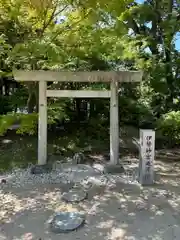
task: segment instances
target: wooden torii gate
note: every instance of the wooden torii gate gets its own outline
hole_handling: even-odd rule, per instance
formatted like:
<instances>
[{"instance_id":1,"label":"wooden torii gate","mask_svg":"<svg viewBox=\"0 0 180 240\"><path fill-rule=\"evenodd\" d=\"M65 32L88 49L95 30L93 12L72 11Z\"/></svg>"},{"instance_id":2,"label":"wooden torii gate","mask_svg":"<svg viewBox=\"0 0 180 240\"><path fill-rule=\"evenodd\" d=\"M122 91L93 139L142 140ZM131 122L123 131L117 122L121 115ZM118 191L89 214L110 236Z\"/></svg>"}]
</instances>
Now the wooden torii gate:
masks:
<instances>
[{"instance_id":1,"label":"wooden torii gate","mask_svg":"<svg viewBox=\"0 0 180 240\"><path fill-rule=\"evenodd\" d=\"M38 139L38 164L43 165L47 163L47 97L58 97L81 98L110 98L110 164L115 165L119 163L119 117L118 108L119 110L118 101L118 82L137 82L141 81L142 77L142 72L136 71L106 71L108 72L100 71L85 72L55 71L45 71L41 70L35 71L29 71L17 70L13 72L15 80L18 81L28 82L33 81L39 82L39 116ZM111 86L110 91L102 90L94 90L96 91L88 90L47 90L47 81L58 82L99 82L110 83Z\"/></svg>"}]
</instances>

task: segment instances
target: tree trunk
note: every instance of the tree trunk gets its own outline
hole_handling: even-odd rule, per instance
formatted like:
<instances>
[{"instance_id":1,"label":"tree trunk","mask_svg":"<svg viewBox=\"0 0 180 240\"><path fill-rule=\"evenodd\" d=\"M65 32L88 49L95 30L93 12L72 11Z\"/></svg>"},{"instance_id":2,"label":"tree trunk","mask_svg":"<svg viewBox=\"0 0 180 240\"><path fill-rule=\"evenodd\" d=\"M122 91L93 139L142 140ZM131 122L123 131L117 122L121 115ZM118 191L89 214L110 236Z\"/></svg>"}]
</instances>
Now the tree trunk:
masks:
<instances>
[{"instance_id":1,"label":"tree trunk","mask_svg":"<svg viewBox=\"0 0 180 240\"><path fill-rule=\"evenodd\" d=\"M90 100L90 114L89 118L93 118L95 109L95 105L93 100Z\"/></svg>"},{"instance_id":2,"label":"tree trunk","mask_svg":"<svg viewBox=\"0 0 180 240\"><path fill-rule=\"evenodd\" d=\"M36 89L35 93L36 103L36 113L40 112L39 111L39 83L36 83Z\"/></svg>"},{"instance_id":3,"label":"tree trunk","mask_svg":"<svg viewBox=\"0 0 180 240\"><path fill-rule=\"evenodd\" d=\"M165 54L166 70L166 79L168 87L169 93L169 97L168 95L166 106L167 106L167 110L169 110L173 107L174 91L175 90L174 85L174 81L172 65L171 45L173 38L174 32L169 32L167 37L168 41L164 47ZM168 9L169 15L168 13L167 20L170 21L171 19L171 17L173 9L173 0L169 0L168 5Z\"/></svg>"},{"instance_id":4,"label":"tree trunk","mask_svg":"<svg viewBox=\"0 0 180 240\"><path fill-rule=\"evenodd\" d=\"M28 113L33 113L34 111L34 109L36 105L36 85L33 83L29 83L28 86L28 90L29 96L27 102L27 107Z\"/></svg>"},{"instance_id":5,"label":"tree trunk","mask_svg":"<svg viewBox=\"0 0 180 240\"><path fill-rule=\"evenodd\" d=\"M28 113L33 113L34 112L34 108L36 104L36 98L34 92L33 92L31 93L30 93L27 101L27 105Z\"/></svg>"},{"instance_id":6,"label":"tree trunk","mask_svg":"<svg viewBox=\"0 0 180 240\"><path fill-rule=\"evenodd\" d=\"M7 80L5 78L4 84L5 92L5 96L9 96L10 85L9 84Z\"/></svg>"},{"instance_id":7,"label":"tree trunk","mask_svg":"<svg viewBox=\"0 0 180 240\"><path fill-rule=\"evenodd\" d=\"M4 86L0 85L0 95L3 95L3 87Z\"/></svg>"},{"instance_id":8,"label":"tree trunk","mask_svg":"<svg viewBox=\"0 0 180 240\"><path fill-rule=\"evenodd\" d=\"M81 118L81 107L80 109L81 105L81 99L77 99L79 98L75 99L76 105L76 111L77 121L80 122Z\"/></svg>"}]
</instances>

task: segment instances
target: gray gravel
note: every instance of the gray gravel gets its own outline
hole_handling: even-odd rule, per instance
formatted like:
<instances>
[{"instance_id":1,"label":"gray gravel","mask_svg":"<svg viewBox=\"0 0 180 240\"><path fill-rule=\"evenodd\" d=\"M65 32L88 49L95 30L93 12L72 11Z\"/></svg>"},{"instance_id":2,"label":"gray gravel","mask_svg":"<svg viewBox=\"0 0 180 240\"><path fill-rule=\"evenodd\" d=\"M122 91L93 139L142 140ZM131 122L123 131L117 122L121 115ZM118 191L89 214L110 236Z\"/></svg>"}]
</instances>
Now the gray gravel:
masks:
<instances>
[{"instance_id":1,"label":"gray gravel","mask_svg":"<svg viewBox=\"0 0 180 240\"><path fill-rule=\"evenodd\" d=\"M68 181L67 175L58 170L53 170L52 172L44 174L39 174L37 175L31 174L31 167L30 167L26 169L15 169L10 173L6 174L0 178L6 179L6 185L13 187L23 187L27 185L42 184L50 184L50 183L54 184L62 182L63 183L67 183Z\"/></svg>"},{"instance_id":2,"label":"gray gravel","mask_svg":"<svg viewBox=\"0 0 180 240\"><path fill-rule=\"evenodd\" d=\"M93 185L104 185L113 184L119 181L129 183L136 183L137 185L136 175L130 174L126 172L122 174L104 174L100 171L89 166L90 165L80 164L73 165L71 164L63 164L56 162L53 166L51 171L49 173L39 174L31 174L32 165L25 169L13 169L13 171L0 176L1 187L16 187L14 188L22 187L26 187L27 185L44 184L49 184L68 183L72 182L77 184L81 184L81 186L88 190ZM2 179L6 179L6 183L2 183Z\"/></svg>"}]
</instances>

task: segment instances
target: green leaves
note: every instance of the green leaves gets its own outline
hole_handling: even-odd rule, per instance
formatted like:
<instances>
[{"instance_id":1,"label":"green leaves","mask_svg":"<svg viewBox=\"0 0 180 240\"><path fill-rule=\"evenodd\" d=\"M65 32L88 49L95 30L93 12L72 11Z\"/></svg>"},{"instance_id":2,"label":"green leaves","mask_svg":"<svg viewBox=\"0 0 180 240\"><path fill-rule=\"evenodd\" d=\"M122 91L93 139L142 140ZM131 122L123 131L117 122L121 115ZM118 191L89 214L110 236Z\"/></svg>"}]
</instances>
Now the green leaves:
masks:
<instances>
[{"instance_id":1,"label":"green leaves","mask_svg":"<svg viewBox=\"0 0 180 240\"><path fill-rule=\"evenodd\" d=\"M10 126L15 123L16 119L17 119L15 115L13 114L9 114L7 115L0 115L0 136L3 136L7 131Z\"/></svg>"},{"instance_id":2,"label":"green leaves","mask_svg":"<svg viewBox=\"0 0 180 240\"><path fill-rule=\"evenodd\" d=\"M180 142L180 111L172 111L167 113L163 115L162 116L159 120L158 119L157 126L158 130L160 130L164 136L169 136L167 137L171 139L176 141L174 142L177 144L179 144Z\"/></svg>"},{"instance_id":3,"label":"green leaves","mask_svg":"<svg viewBox=\"0 0 180 240\"><path fill-rule=\"evenodd\" d=\"M30 69L34 67L36 69L41 69L45 68L48 64L53 65L61 61L62 58L64 53L63 52L61 48L55 44L51 42L51 40L49 36L40 40L35 39L35 40L28 41L22 44L21 43L16 45L13 49L10 56L11 60L15 62L14 66L17 67L17 66L23 69Z\"/></svg>"}]
</instances>

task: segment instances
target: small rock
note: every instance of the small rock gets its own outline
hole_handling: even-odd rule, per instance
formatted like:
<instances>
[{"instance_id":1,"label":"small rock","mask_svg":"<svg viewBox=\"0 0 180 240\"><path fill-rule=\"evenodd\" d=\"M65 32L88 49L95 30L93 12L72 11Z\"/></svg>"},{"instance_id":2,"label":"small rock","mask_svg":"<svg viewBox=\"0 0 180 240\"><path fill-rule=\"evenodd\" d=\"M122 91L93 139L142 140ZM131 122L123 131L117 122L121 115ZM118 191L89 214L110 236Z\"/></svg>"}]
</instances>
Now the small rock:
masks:
<instances>
[{"instance_id":1,"label":"small rock","mask_svg":"<svg viewBox=\"0 0 180 240\"><path fill-rule=\"evenodd\" d=\"M1 141L3 142L1 143L5 144L12 143L12 140L8 139L5 139Z\"/></svg>"},{"instance_id":2,"label":"small rock","mask_svg":"<svg viewBox=\"0 0 180 240\"><path fill-rule=\"evenodd\" d=\"M76 164L84 164L86 160L84 154L80 152L81 153L76 153L73 157L73 162Z\"/></svg>"},{"instance_id":3,"label":"small rock","mask_svg":"<svg viewBox=\"0 0 180 240\"><path fill-rule=\"evenodd\" d=\"M144 201L137 201L136 204L136 208L139 210L146 210L147 208L147 203Z\"/></svg>"},{"instance_id":4,"label":"small rock","mask_svg":"<svg viewBox=\"0 0 180 240\"><path fill-rule=\"evenodd\" d=\"M1 179L1 183L4 184L8 183L7 182L6 179Z\"/></svg>"},{"instance_id":5,"label":"small rock","mask_svg":"<svg viewBox=\"0 0 180 240\"><path fill-rule=\"evenodd\" d=\"M101 173L104 173L105 167L101 164L94 163L92 167L96 170Z\"/></svg>"},{"instance_id":6,"label":"small rock","mask_svg":"<svg viewBox=\"0 0 180 240\"><path fill-rule=\"evenodd\" d=\"M68 193L64 193L62 197L62 199L66 201L67 202L78 202L82 201L87 197L87 193L81 190L82 189L78 190L74 189L72 191L71 189Z\"/></svg>"}]
</instances>

